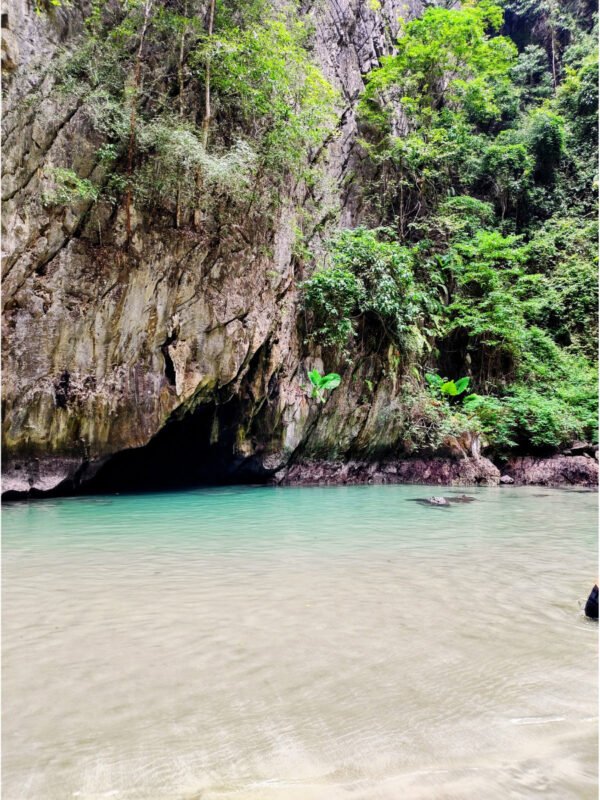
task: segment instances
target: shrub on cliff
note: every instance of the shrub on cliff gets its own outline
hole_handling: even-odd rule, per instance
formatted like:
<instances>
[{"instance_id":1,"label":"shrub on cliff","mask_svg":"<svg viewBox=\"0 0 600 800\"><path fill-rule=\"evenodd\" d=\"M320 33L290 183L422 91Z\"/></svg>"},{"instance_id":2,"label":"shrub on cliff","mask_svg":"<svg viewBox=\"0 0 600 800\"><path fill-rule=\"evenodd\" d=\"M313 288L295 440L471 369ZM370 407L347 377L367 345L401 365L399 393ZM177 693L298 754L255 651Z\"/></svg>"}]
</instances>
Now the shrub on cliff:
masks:
<instances>
[{"instance_id":1,"label":"shrub on cliff","mask_svg":"<svg viewBox=\"0 0 600 800\"><path fill-rule=\"evenodd\" d=\"M228 0L114 0L95 0L79 50L66 56L60 75L64 91L79 95L91 126L105 140L98 155L108 173L106 198L124 201L129 229L132 203L171 213L177 226L190 220L195 211L205 213L223 197L236 202L249 186L254 210L276 205L280 183L308 168L311 150L321 144L334 125L336 94L309 57L308 34L292 0L276 7L267 0L254 0L241 4Z\"/></svg>"},{"instance_id":2,"label":"shrub on cliff","mask_svg":"<svg viewBox=\"0 0 600 800\"><path fill-rule=\"evenodd\" d=\"M360 323L375 326L394 342L401 344L405 343L421 312L422 293L415 281L413 273L413 253L411 248L400 246L395 239L393 232L386 229L368 230L364 227L340 232L330 243L328 264L323 270L318 270L302 284L305 305L312 319L309 338L324 344L345 348L352 345Z\"/></svg>"}]
</instances>

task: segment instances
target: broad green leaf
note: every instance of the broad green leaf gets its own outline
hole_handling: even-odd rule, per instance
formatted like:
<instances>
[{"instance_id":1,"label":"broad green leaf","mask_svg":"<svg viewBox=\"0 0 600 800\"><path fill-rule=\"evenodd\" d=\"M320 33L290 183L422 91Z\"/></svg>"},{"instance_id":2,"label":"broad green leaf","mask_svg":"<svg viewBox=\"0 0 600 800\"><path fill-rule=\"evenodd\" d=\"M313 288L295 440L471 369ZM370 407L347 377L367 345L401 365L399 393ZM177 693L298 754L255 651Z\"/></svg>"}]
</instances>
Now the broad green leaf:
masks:
<instances>
[{"instance_id":1,"label":"broad green leaf","mask_svg":"<svg viewBox=\"0 0 600 800\"><path fill-rule=\"evenodd\" d=\"M331 373L323 376L322 380L321 385L323 389L331 390L338 387L341 382L341 376L336 373Z\"/></svg>"},{"instance_id":2,"label":"broad green leaf","mask_svg":"<svg viewBox=\"0 0 600 800\"><path fill-rule=\"evenodd\" d=\"M463 377L456 382L456 393L459 394L463 393L468 387L470 381L470 377Z\"/></svg>"},{"instance_id":3,"label":"broad green leaf","mask_svg":"<svg viewBox=\"0 0 600 800\"><path fill-rule=\"evenodd\" d=\"M322 378L318 370L315 369L308 373L309 380L310 378L311 383L314 387L319 388L322 384Z\"/></svg>"},{"instance_id":4,"label":"broad green leaf","mask_svg":"<svg viewBox=\"0 0 600 800\"><path fill-rule=\"evenodd\" d=\"M436 374L431 374L429 373L425 375L425 379L430 386L435 388L439 388L442 384L443 380L440 376Z\"/></svg>"},{"instance_id":5,"label":"broad green leaf","mask_svg":"<svg viewBox=\"0 0 600 800\"><path fill-rule=\"evenodd\" d=\"M458 393L455 381L451 380L444 383L440 386L440 391L444 394L448 396L456 396Z\"/></svg>"}]
</instances>

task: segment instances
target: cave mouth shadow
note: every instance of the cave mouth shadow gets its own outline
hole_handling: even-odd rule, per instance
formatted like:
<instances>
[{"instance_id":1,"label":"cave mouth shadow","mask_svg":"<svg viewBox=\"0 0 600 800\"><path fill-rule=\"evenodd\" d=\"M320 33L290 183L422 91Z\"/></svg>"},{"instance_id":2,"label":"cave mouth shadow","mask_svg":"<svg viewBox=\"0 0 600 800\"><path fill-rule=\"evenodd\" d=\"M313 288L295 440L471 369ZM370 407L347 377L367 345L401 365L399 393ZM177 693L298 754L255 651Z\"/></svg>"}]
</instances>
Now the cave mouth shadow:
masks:
<instances>
[{"instance_id":1,"label":"cave mouth shadow","mask_svg":"<svg viewBox=\"0 0 600 800\"><path fill-rule=\"evenodd\" d=\"M121 492L150 492L239 484L269 484L272 473L264 469L261 459L257 455L243 456L236 453L236 440L240 417L240 409L234 400L222 405L207 404L179 418L172 419L144 446L121 451L109 457L95 475L78 487L77 494L97 494ZM216 426L219 437L213 435Z\"/></svg>"}]
</instances>

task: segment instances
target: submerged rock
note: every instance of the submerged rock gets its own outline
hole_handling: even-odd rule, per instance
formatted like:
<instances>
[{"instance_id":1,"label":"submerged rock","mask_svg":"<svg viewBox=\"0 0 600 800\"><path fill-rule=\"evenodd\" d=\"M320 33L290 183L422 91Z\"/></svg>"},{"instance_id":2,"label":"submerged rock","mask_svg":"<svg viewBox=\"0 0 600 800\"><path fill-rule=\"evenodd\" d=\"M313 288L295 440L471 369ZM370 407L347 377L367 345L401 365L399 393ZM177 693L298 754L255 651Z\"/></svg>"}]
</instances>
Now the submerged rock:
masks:
<instances>
[{"instance_id":1,"label":"submerged rock","mask_svg":"<svg viewBox=\"0 0 600 800\"><path fill-rule=\"evenodd\" d=\"M464 494L460 495L452 495L445 498L449 503L470 503L476 501L475 497Z\"/></svg>"},{"instance_id":2,"label":"submerged rock","mask_svg":"<svg viewBox=\"0 0 600 800\"><path fill-rule=\"evenodd\" d=\"M446 501L444 497L432 497L428 498L410 498L408 502L414 502L420 505L437 508L450 508L450 503Z\"/></svg>"},{"instance_id":3,"label":"submerged rock","mask_svg":"<svg viewBox=\"0 0 600 800\"><path fill-rule=\"evenodd\" d=\"M463 494L464 495L453 495L444 497L440 496L433 496L429 498L417 498L411 501L424 505L442 507L449 507L453 504L458 503L471 503L477 499L474 497Z\"/></svg>"}]
</instances>

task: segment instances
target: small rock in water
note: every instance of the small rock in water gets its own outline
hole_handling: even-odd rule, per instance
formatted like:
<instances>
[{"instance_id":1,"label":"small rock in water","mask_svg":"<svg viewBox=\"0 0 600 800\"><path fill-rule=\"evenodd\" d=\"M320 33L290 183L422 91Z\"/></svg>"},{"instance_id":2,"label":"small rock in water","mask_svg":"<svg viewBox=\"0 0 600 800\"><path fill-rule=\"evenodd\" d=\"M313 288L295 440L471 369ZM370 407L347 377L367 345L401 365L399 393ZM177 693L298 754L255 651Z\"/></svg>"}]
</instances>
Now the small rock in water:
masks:
<instances>
[{"instance_id":1,"label":"small rock in water","mask_svg":"<svg viewBox=\"0 0 600 800\"><path fill-rule=\"evenodd\" d=\"M475 497L464 494L460 495L455 495L449 496L445 498L448 502L453 503L469 503L477 500Z\"/></svg>"},{"instance_id":2,"label":"small rock in water","mask_svg":"<svg viewBox=\"0 0 600 800\"><path fill-rule=\"evenodd\" d=\"M425 506L443 508L450 508L450 503L443 497L434 497L436 496L428 498L410 498L408 502L415 502L421 505Z\"/></svg>"},{"instance_id":3,"label":"small rock in water","mask_svg":"<svg viewBox=\"0 0 600 800\"><path fill-rule=\"evenodd\" d=\"M500 484L508 485L514 483L514 479L511 477L507 475L503 475L500 479Z\"/></svg>"},{"instance_id":4,"label":"small rock in water","mask_svg":"<svg viewBox=\"0 0 600 800\"><path fill-rule=\"evenodd\" d=\"M437 496L433 496L428 499L428 501L431 505L442 506L450 505L448 501L445 497Z\"/></svg>"},{"instance_id":5,"label":"small rock in water","mask_svg":"<svg viewBox=\"0 0 600 800\"><path fill-rule=\"evenodd\" d=\"M599 587L595 584L589 596L585 606L585 615L590 618L598 620L599 613L598 615L599 606L598 600L599 596Z\"/></svg>"}]
</instances>

